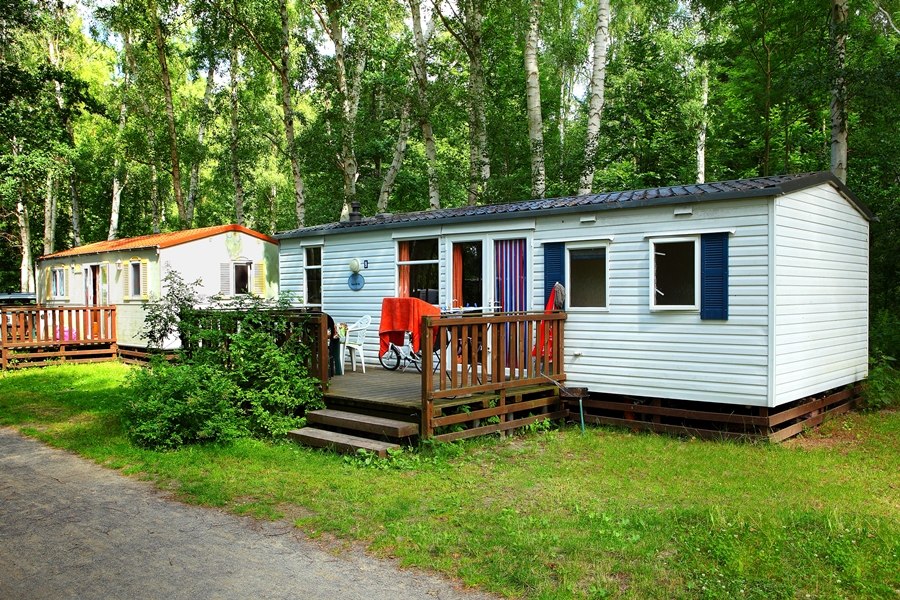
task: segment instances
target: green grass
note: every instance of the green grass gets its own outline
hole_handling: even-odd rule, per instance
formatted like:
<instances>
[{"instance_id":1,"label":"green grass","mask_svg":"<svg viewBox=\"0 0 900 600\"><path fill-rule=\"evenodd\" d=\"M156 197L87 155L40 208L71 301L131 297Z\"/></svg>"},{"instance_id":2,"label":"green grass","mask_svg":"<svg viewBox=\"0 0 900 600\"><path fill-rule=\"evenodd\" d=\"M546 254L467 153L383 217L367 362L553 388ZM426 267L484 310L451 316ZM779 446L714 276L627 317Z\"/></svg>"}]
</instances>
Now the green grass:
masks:
<instances>
[{"instance_id":1,"label":"green grass","mask_svg":"<svg viewBox=\"0 0 900 600\"><path fill-rule=\"evenodd\" d=\"M432 568L488 590L517 598L898 598L900 591L900 411L843 415L802 439L778 445L702 441L590 428L584 436L576 429L432 448L371 464L289 444L244 440L229 446L192 447L172 452L151 452L132 447L118 426L117 409L125 399L122 383L129 368L113 363L25 370L0 375L0 422L124 472L151 479L191 503L220 507L261 518L289 518L310 535L362 541L377 555L397 557L402 564Z\"/></svg>"}]
</instances>

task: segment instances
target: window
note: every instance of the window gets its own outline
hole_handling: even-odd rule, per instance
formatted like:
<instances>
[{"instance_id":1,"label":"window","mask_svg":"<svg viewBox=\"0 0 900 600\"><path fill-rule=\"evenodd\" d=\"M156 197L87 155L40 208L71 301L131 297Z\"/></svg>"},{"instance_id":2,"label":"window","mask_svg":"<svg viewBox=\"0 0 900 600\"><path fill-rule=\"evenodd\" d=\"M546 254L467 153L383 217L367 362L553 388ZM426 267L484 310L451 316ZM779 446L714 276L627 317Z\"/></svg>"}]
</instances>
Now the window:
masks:
<instances>
[{"instance_id":1,"label":"window","mask_svg":"<svg viewBox=\"0 0 900 600\"><path fill-rule=\"evenodd\" d=\"M399 242L397 259L398 271L398 288L397 292L399 297L422 297L422 295L429 300L436 299L438 287L438 238L433 238L426 239L403 241Z\"/></svg>"},{"instance_id":2,"label":"window","mask_svg":"<svg viewBox=\"0 0 900 600\"><path fill-rule=\"evenodd\" d=\"M699 310L702 320L728 320L728 240L730 232L711 232L692 236L650 239L650 269L651 277L650 304L651 310Z\"/></svg>"},{"instance_id":3,"label":"window","mask_svg":"<svg viewBox=\"0 0 900 600\"><path fill-rule=\"evenodd\" d=\"M652 285L651 290L651 308L662 310L699 310L699 238L694 237L651 240L650 244Z\"/></svg>"},{"instance_id":4,"label":"window","mask_svg":"<svg viewBox=\"0 0 900 600\"><path fill-rule=\"evenodd\" d=\"M567 247L568 255L568 274L566 278L569 283L568 294L568 305L570 309L589 308L607 309L607 245L591 245L584 246L580 245Z\"/></svg>"},{"instance_id":5,"label":"window","mask_svg":"<svg viewBox=\"0 0 900 600\"><path fill-rule=\"evenodd\" d=\"M305 256L304 269L305 283L304 287L305 293L305 303L309 305L322 305L322 246L305 247Z\"/></svg>"},{"instance_id":6,"label":"window","mask_svg":"<svg viewBox=\"0 0 900 600\"><path fill-rule=\"evenodd\" d=\"M142 270L140 261L134 261L129 264L130 276L130 296L136 298L142 297Z\"/></svg>"},{"instance_id":7,"label":"window","mask_svg":"<svg viewBox=\"0 0 900 600\"><path fill-rule=\"evenodd\" d=\"M67 297L67 274L66 267L54 267L51 272L51 296L54 298L63 298Z\"/></svg>"},{"instance_id":8,"label":"window","mask_svg":"<svg viewBox=\"0 0 900 600\"><path fill-rule=\"evenodd\" d=\"M246 295L250 293L251 263L235 263L233 266L234 295Z\"/></svg>"}]
</instances>

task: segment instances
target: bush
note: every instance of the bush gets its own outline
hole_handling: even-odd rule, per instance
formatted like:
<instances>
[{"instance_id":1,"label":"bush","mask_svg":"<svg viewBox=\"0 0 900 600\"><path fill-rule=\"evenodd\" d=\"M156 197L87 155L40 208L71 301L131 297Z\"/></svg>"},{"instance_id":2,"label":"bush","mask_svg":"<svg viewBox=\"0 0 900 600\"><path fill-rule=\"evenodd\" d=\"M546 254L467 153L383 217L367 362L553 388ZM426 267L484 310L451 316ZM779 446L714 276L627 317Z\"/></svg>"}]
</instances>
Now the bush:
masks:
<instances>
[{"instance_id":1,"label":"bush","mask_svg":"<svg viewBox=\"0 0 900 600\"><path fill-rule=\"evenodd\" d=\"M224 374L216 369L200 365L171 365L160 359L155 359L147 369L137 369L130 374L127 387L132 398L124 409L123 422L131 440L140 446L153 449L172 449L189 443L229 441L247 434L246 418L239 409L240 389Z\"/></svg>"},{"instance_id":2,"label":"bush","mask_svg":"<svg viewBox=\"0 0 900 600\"><path fill-rule=\"evenodd\" d=\"M125 416L125 424L131 438L140 445L156 448L173 448L184 444L208 441L224 441L243 435L277 437L302 425L305 410L323 407L318 380L308 374L309 350L300 340L300 330L282 313L266 310L259 299L250 298L236 309L196 311L184 307L166 312L171 318L160 318L159 337L172 334L168 326L176 322L183 343L187 342L188 351L181 353L178 367L157 362L148 370L137 373L130 382L131 392L136 399L131 402Z\"/></svg>"},{"instance_id":3,"label":"bush","mask_svg":"<svg viewBox=\"0 0 900 600\"><path fill-rule=\"evenodd\" d=\"M900 406L900 371L895 366L895 359L878 352L870 361L869 375L863 386L863 400L865 408L871 410L878 410L895 406Z\"/></svg>"}]
</instances>

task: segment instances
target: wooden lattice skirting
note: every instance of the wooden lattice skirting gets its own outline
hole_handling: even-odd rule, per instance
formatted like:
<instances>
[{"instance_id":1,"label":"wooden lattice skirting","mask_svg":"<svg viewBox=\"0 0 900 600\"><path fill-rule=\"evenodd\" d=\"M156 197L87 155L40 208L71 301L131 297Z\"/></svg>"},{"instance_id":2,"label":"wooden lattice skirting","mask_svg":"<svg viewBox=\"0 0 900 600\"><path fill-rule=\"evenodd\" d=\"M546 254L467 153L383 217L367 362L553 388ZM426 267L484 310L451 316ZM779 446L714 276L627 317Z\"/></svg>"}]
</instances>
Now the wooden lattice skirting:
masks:
<instances>
[{"instance_id":1,"label":"wooden lattice skirting","mask_svg":"<svg viewBox=\"0 0 900 600\"><path fill-rule=\"evenodd\" d=\"M80 343L74 344L43 345L38 347L11 348L3 347L2 368L11 369L61 363L78 363L99 362L113 360L117 357L117 343L88 344Z\"/></svg>"},{"instance_id":2,"label":"wooden lattice skirting","mask_svg":"<svg viewBox=\"0 0 900 600\"><path fill-rule=\"evenodd\" d=\"M153 356L161 355L168 361L174 361L177 355L171 350L158 350L135 346L124 346L120 345L118 349L118 356L121 361L128 364L147 365Z\"/></svg>"},{"instance_id":3,"label":"wooden lattice skirting","mask_svg":"<svg viewBox=\"0 0 900 600\"><path fill-rule=\"evenodd\" d=\"M859 398L860 386L835 389L772 409L761 407L747 407L731 405L593 394L583 399L584 421L588 423L622 426L635 430L643 430L713 439L759 439L779 442L819 425L828 417L847 412ZM567 399L571 417L576 421L579 417L578 399Z\"/></svg>"}]
</instances>

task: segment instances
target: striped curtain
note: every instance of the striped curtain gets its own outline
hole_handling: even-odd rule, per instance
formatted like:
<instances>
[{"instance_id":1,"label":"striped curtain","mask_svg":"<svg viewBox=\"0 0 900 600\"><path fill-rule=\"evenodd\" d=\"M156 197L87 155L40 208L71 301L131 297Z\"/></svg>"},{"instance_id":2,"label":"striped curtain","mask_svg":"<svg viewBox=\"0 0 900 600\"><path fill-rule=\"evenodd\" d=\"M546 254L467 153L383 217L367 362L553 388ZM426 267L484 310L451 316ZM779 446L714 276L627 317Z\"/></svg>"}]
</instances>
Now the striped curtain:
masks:
<instances>
[{"instance_id":1,"label":"striped curtain","mask_svg":"<svg viewBox=\"0 0 900 600\"><path fill-rule=\"evenodd\" d=\"M515 239L513 240L501 240L495 241L495 272L496 276L495 291L495 298L499 310L507 312L514 311L522 311L527 310L526 239Z\"/></svg>"}]
</instances>

